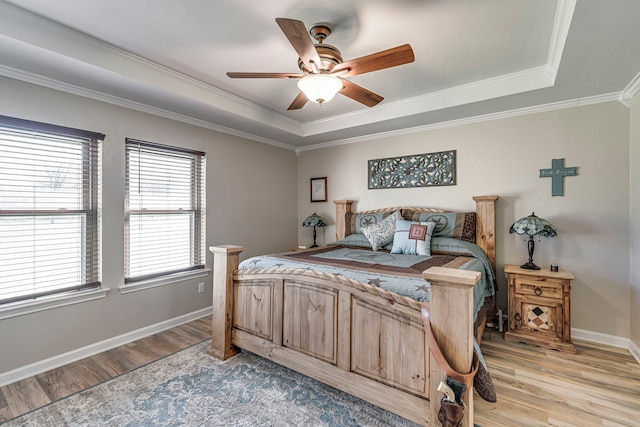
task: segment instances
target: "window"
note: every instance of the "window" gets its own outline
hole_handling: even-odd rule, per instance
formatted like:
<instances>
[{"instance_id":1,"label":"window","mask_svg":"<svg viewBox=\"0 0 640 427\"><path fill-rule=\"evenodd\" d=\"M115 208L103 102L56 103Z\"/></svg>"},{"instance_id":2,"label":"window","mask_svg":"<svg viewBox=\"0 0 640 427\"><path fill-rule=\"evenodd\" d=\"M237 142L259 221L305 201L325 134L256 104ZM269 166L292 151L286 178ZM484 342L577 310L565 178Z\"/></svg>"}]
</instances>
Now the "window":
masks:
<instances>
[{"instance_id":1,"label":"window","mask_svg":"<svg viewBox=\"0 0 640 427\"><path fill-rule=\"evenodd\" d=\"M126 139L125 211L125 284L170 274L200 269L204 269L204 153L130 139Z\"/></svg>"},{"instance_id":2,"label":"window","mask_svg":"<svg viewBox=\"0 0 640 427\"><path fill-rule=\"evenodd\" d=\"M75 290L100 287L99 194L100 172L100 143L105 135L96 133L8 117L0 115L0 303L7 303Z\"/></svg>"}]
</instances>

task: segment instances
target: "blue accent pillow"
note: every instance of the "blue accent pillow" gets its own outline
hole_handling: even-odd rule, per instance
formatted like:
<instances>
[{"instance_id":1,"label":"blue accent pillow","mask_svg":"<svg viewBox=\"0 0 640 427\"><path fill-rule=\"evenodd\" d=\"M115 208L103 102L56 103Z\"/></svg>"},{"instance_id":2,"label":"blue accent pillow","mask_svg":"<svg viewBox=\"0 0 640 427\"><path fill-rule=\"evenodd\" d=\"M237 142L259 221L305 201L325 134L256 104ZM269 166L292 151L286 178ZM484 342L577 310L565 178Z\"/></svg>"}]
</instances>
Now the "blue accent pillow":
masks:
<instances>
[{"instance_id":1,"label":"blue accent pillow","mask_svg":"<svg viewBox=\"0 0 640 427\"><path fill-rule=\"evenodd\" d=\"M391 253L396 254L431 256L431 240L436 226L436 222L417 222L405 220L397 220Z\"/></svg>"}]
</instances>

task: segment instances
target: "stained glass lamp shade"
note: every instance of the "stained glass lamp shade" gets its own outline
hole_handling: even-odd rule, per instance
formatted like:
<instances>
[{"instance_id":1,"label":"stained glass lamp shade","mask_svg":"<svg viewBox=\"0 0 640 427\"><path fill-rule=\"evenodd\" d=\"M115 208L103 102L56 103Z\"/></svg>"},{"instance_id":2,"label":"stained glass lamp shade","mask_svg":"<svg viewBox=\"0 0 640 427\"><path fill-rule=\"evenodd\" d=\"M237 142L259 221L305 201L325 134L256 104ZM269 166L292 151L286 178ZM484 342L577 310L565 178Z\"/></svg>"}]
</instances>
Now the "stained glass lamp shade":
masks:
<instances>
[{"instance_id":1,"label":"stained glass lamp shade","mask_svg":"<svg viewBox=\"0 0 640 427\"><path fill-rule=\"evenodd\" d=\"M529 235L528 246L528 250L529 258L527 263L521 265L521 268L527 269L538 270L541 268L533 263L533 256L535 244L534 239L534 235L541 235L545 237L553 237L557 235L555 228L547 221L533 214L522 218L516 221L510 228L509 232L521 235Z\"/></svg>"},{"instance_id":2,"label":"stained glass lamp shade","mask_svg":"<svg viewBox=\"0 0 640 427\"><path fill-rule=\"evenodd\" d=\"M305 227L313 227L313 245L310 247L317 247L316 240L316 227L323 227L327 226L325 219L318 215L314 212L313 214L309 216L303 221L302 225Z\"/></svg>"}]
</instances>

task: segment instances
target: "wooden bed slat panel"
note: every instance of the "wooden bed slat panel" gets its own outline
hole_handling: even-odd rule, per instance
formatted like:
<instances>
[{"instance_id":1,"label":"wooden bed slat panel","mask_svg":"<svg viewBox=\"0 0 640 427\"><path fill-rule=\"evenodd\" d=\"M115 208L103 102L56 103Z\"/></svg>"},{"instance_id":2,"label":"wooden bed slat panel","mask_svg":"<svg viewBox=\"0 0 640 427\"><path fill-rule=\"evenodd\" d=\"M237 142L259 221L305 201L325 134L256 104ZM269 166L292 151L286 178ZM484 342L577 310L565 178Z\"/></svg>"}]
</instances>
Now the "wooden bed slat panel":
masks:
<instances>
[{"instance_id":1,"label":"wooden bed slat panel","mask_svg":"<svg viewBox=\"0 0 640 427\"><path fill-rule=\"evenodd\" d=\"M352 370L373 379L424 397L428 396L427 378L429 373L424 351L425 347L425 341L423 327L421 318L411 318L405 314L392 313L376 304L372 304L362 300L355 299L353 306Z\"/></svg>"},{"instance_id":2,"label":"wooden bed slat panel","mask_svg":"<svg viewBox=\"0 0 640 427\"><path fill-rule=\"evenodd\" d=\"M338 290L329 288L316 286L299 281L285 281L283 315L283 345L333 364L337 363Z\"/></svg>"},{"instance_id":3,"label":"wooden bed slat panel","mask_svg":"<svg viewBox=\"0 0 640 427\"><path fill-rule=\"evenodd\" d=\"M258 280L244 282L234 287L234 301L236 302L233 306L233 327L241 329L255 334L263 338L273 341L274 337L273 315L272 311L274 303L274 288L277 281Z\"/></svg>"}]
</instances>

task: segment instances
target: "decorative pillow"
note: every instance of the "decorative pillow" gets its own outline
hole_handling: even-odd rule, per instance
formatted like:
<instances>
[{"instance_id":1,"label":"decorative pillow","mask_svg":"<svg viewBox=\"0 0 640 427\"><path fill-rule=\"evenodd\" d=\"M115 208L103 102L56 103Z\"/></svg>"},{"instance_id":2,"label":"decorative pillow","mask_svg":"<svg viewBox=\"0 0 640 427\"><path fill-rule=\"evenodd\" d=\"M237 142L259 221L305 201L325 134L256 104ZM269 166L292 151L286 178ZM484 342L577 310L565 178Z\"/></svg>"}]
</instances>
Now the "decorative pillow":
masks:
<instances>
[{"instance_id":1,"label":"decorative pillow","mask_svg":"<svg viewBox=\"0 0 640 427\"><path fill-rule=\"evenodd\" d=\"M395 213L391 211L386 212L370 213L347 213L345 220L346 224L345 235L356 234L362 234L362 228L379 223L386 218Z\"/></svg>"},{"instance_id":2,"label":"decorative pillow","mask_svg":"<svg viewBox=\"0 0 640 427\"><path fill-rule=\"evenodd\" d=\"M369 241L373 250L376 251L380 249L384 246L392 242L394 238L396 220L403 219L399 210L394 212L380 222L361 228L362 233Z\"/></svg>"},{"instance_id":3,"label":"decorative pillow","mask_svg":"<svg viewBox=\"0 0 640 427\"><path fill-rule=\"evenodd\" d=\"M431 256L431 239L437 223L431 222L415 222L404 220L397 220L395 234L393 240L392 254L420 255L427 256Z\"/></svg>"},{"instance_id":4,"label":"decorative pillow","mask_svg":"<svg viewBox=\"0 0 640 427\"><path fill-rule=\"evenodd\" d=\"M440 213L405 210L405 219L421 222L434 222L436 225L433 236L450 237L469 242L476 243L476 217L475 212L458 213L452 212Z\"/></svg>"}]
</instances>

